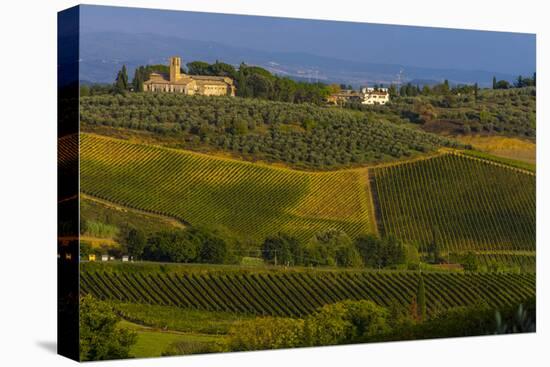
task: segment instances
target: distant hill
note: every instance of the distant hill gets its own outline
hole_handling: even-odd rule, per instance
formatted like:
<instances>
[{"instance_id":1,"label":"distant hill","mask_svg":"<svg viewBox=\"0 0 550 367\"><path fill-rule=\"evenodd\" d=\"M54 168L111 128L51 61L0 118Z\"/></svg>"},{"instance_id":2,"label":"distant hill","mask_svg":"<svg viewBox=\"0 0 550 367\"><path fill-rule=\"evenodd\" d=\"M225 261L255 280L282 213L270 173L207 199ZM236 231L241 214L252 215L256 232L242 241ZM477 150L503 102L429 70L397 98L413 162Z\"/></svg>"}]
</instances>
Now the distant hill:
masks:
<instances>
[{"instance_id":1,"label":"distant hill","mask_svg":"<svg viewBox=\"0 0 550 367\"><path fill-rule=\"evenodd\" d=\"M360 85L380 83L389 84L395 81L399 72L403 70L402 81L426 81L430 84L447 79L454 84L478 82L480 86L489 86L494 75L497 79L514 80L516 76L489 71L448 69L435 69L395 64L384 64L364 62L357 60L347 60L345 56L332 58L318 56L305 53L290 53L273 52L229 46L221 43L150 34L132 34L116 32L94 32L81 34L80 79L98 83L109 83L113 81L117 72L123 64L127 65L131 76L138 65L166 63L169 56L180 55L185 63L197 60L212 62L218 60L238 66L241 62L261 66L276 74L302 80L351 84L356 87Z\"/></svg>"}]
</instances>

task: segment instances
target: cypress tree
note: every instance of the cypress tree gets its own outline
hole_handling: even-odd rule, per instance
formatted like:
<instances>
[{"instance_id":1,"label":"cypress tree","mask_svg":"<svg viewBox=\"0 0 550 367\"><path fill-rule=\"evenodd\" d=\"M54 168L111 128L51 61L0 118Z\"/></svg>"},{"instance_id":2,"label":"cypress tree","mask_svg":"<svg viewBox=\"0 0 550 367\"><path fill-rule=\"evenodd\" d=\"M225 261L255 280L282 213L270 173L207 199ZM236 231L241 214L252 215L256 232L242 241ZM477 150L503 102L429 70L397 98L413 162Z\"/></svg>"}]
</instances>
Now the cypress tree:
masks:
<instances>
[{"instance_id":1,"label":"cypress tree","mask_svg":"<svg viewBox=\"0 0 550 367\"><path fill-rule=\"evenodd\" d=\"M144 79L145 81L145 75L144 77L145 71L144 69L141 65L140 67L136 69L132 83L134 91L137 92L141 92L144 90L143 85Z\"/></svg>"},{"instance_id":2,"label":"cypress tree","mask_svg":"<svg viewBox=\"0 0 550 367\"><path fill-rule=\"evenodd\" d=\"M125 89L128 89L128 77L126 65L124 64L122 67L121 71L122 75L122 82Z\"/></svg>"},{"instance_id":3,"label":"cypress tree","mask_svg":"<svg viewBox=\"0 0 550 367\"><path fill-rule=\"evenodd\" d=\"M128 79L126 67L127 66L123 65L122 69L118 72L114 88L114 92L117 93L125 93L128 89Z\"/></svg>"},{"instance_id":4,"label":"cypress tree","mask_svg":"<svg viewBox=\"0 0 550 367\"><path fill-rule=\"evenodd\" d=\"M492 89L497 89L497 83L496 78L497 77L493 76L492 85Z\"/></svg>"}]
</instances>

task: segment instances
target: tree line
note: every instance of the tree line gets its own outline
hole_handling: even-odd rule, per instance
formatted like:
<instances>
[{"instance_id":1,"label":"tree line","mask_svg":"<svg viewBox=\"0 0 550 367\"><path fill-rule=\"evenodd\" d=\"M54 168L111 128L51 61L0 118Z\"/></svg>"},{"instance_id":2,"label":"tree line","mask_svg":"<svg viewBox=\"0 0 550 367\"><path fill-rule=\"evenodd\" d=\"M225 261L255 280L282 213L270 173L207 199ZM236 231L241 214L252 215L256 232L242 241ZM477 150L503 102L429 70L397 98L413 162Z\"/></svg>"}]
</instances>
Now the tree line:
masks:
<instances>
[{"instance_id":1,"label":"tree line","mask_svg":"<svg viewBox=\"0 0 550 367\"><path fill-rule=\"evenodd\" d=\"M519 75L514 83L510 83L509 81L505 80L499 80L497 81L496 77L493 77L492 82L492 89L504 89L517 88L532 87L536 87L536 72L530 77Z\"/></svg>"},{"instance_id":2,"label":"tree line","mask_svg":"<svg viewBox=\"0 0 550 367\"><path fill-rule=\"evenodd\" d=\"M267 69L242 63L236 68L232 65L218 61L211 64L201 61L194 61L187 64L187 69L180 70L190 75L222 76L232 78L235 83L237 96L245 98L253 98L294 103L311 103L319 105L323 104L327 96L331 94L332 88L324 83L311 83L294 80L290 78L277 76L271 73ZM144 92L143 83L148 80L152 72L169 73L169 67L165 65L150 65L140 66L135 69L133 78L130 83L126 64L118 72L114 83L110 89L101 89L103 93L123 94L130 91L139 92ZM85 95L93 95L88 88Z\"/></svg>"},{"instance_id":3,"label":"tree line","mask_svg":"<svg viewBox=\"0 0 550 367\"><path fill-rule=\"evenodd\" d=\"M384 268L408 263L414 266L419 264L419 254L414 246L404 244L391 237L381 239L373 235L364 235L353 240L343 231L330 229L316 233L309 241L304 243L297 238L284 233L280 233L266 238L262 245L262 257L267 263L283 265L356 267Z\"/></svg>"},{"instance_id":4,"label":"tree line","mask_svg":"<svg viewBox=\"0 0 550 367\"><path fill-rule=\"evenodd\" d=\"M285 233L280 233L267 237L261 245L259 254L252 246L243 244L225 235L209 230L190 227L184 229L168 230L147 234L137 228L129 228L122 237L121 241L127 254L138 260L184 263L238 264L244 256L260 256L268 264L287 266L323 266L384 268L407 264L416 268L421 259L415 246L404 244L392 237L381 239L373 235L365 235L353 240L343 231L329 230L318 232L309 240L304 242L293 236Z\"/></svg>"}]
</instances>

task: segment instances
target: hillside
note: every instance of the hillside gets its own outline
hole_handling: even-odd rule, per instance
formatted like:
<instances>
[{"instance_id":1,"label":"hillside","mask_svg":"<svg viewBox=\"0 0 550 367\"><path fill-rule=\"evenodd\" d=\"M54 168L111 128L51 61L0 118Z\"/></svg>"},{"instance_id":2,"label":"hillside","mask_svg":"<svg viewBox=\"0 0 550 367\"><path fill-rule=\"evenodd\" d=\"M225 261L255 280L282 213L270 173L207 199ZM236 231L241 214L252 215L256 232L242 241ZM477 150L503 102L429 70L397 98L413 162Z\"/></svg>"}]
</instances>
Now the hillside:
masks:
<instances>
[{"instance_id":1,"label":"hillside","mask_svg":"<svg viewBox=\"0 0 550 367\"><path fill-rule=\"evenodd\" d=\"M367 299L385 307L395 305L408 309L417 290L419 278L419 272L279 270L275 268L246 269L222 266L198 267L180 265L128 264L90 264L81 265L81 293L86 294L90 293L99 298L128 302L172 306L209 311L218 311L249 314L299 317L310 313L321 306L347 299L356 300ZM496 307L517 304L535 295L535 274L473 274L429 272L422 274L426 288L427 310L431 314L454 307L473 305L482 301Z\"/></svg>"},{"instance_id":2,"label":"hillside","mask_svg":"<svg viewBox=\"0 0 550 367\"><path fill-rule=\"evenodd\" d=\"M535 174L492 162L459 155L446 154L435 158L370 170L374 182L373 186L378 212L377 218L380 231L383 235L394 235L399 238L418 242L424 249L432 240L448 251L483 250L535 250L536 229L535 190Z\"/></svg>"},{"instance_id":3,"label":"hillside","mask_svg":"<svg viewBox=\"0 0 550 367\"><path fill-rule=\"evenodd\" d=\"M392 98L391 103L385 106L374 106L350 105L351 108L365 112L372 119L414 124L426 131L449 137L458 137L475 135L488 136L504 136L517 137L533 142L536 135L536 87L528 87L499 90L484 89L478 91L477 96L471 88L462 90L458 88L445 94L438 93L417 91L416 86L412 86L415 95Z\"/></svg>"},{"instance_id":4,"label":"hillside","mask_svg":"<svg viewBox=\"0 0 550 367\"><path fill-rule=\"evenodd\" d=\"M172 216L192 225L216 228L225 228L242 239L261 240L280 231L292 233L303 239L309 239L315 232L329 228L341 229L352 236L372 231L374 227L366 171L358 170L312 173L292 170L214 157L187 151L181 151L91 135L83 134L81 138L81 192L137 209Z\"/></svg>"},{"instance_id":5,"label":"hillside","mask_svg":"<svg viewBox=\"0 0 550 367\"><path fill-rule=\"evenodd\" d=\"M364 113L347 109L324 107L305 103L297 104L246 98L188 96L172 94L129 93L125 95L101 95L80 98L82 131L116 135L121 131L127 135L132 132L131 138L139 139L139 133L148 132L159 144L168 139L171 147L207 152L224 152L234 157L252 161L261 160L269 162L277 162L300 169L334 169L409 158L434 151L441 147L460 147L460 143L432 134L400 125L368 118Z\"/></svg>"},{"instance_id":6,"label":"hillside","mask_svg":"<svg viewBox=\"0 0 550 367\"><path fill-rule=\"evenodd\" d=\"M337 228L353 237L378 230L384 236L393 235L404 241L418 244L421 251L427 252L427 245L435 240L443 251L533 251L535 244L535 174L499 163L472 157L447 153L408 162L357 169L322 172L307 172L143 144L87 134L81 135L81 189L83 193L128 207L168 216L194 226L225 229L240 239L259 241L280 231L292 234L305 241L318 231Z\"/></svg>"}]
</instances>

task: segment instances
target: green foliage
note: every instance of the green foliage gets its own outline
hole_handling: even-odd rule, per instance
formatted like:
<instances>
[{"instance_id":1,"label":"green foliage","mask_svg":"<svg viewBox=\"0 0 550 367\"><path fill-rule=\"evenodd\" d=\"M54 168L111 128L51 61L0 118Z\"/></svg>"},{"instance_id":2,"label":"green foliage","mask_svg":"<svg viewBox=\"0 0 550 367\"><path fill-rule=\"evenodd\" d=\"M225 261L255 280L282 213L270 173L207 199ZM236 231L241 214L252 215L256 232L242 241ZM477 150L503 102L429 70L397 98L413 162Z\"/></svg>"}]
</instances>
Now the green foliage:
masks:
<instances>
[{"instance_id":1,"label":"green foliage","mask_svg":"<svg viewBox=\"0 0 550 367\"><path fill-rule=\"evenodd\" d=\"M220 343L214 342L192 341L178 341L171 344L162 352L162 356L172 356L185 355L200 354L215 353L219 353L227 351L224 345Z\"/></svg>"},{"instance_id":2,"label":"green foliage","mask_svg":"<svg viewBox=\"0 0 550 367\"><path fill-rule=\"evenodd\" d=\"M136 68L132 82L132 88L134 92L143 92L144 88L143 83L149 79L152 72L157 72L167 74L169 74L169 67L165 65L159 64L161 65L154 65L140 66Z\"/></svg>"},{"instance_id":3,"label":"green foliage","mask_svg":"<svg viewBox=\"0 0 550 367\"><path fill-rule=\"evenodd\" d=\"M414 244L404 244L403 246L405 262L408 265L409 269L413 270L417 269L420 263L420 256L418 251L418 247Z\"/></svg>"},{"instance_id":4,"label":"green foliage","mask_svg":"<svg viewBox=\"0 0 550 367\"><path fill-rule=\"evenodd\" d=\"M289 348L298 347L302 345L302 332L304 321L299 319L264 317L236 323L229 331L230 339L229 345L231 351Z\"/></svg>"},{"instance_id":5,"label":"green foliage","mask_svg":"<svg viewBox=\"0 0 550 367\"><path fill-rule=\"evenodd\" d=\"M476 257L474 253L470 251L466 254L461 262L465 271L477 271L478 269L478 263Z\"/></svg>"},{"instance_id":6,"label":"green foliage","mask_svg":"<svg viewBox=\"0 0 550 367\"><path fill-rule=\"evenodd\" d=\"M194 237L198 239L200 248L198 255L198 261L203 263L220 264L230 262L230 249L228 243L221 237L206 230L190 229Z\"/></svg>"},{"instance_id":7,"label":"green foliage","mask_svg":"<svg viewBox=\"0 0 550 367\"><path fill-rule=\"evenodd\" d=\"M511 88L511 84L508 81L504 80L500 80L496 83L495 88L496 89L507 89Z\"/></svg>"},{"instance_id":8,"label":"green foliage","mask_svg":"<svg viewBox=\"0 0 550 367\"><path fill-rule=\"evenodd\" d=\"M356 246L366 266L376 268L381 268L393 265L402 264L406 262L407 258L407 251L404 245L391 236L383 239L380 239L373 235L366 235L355 239Z\"/></svg>"},{"instance_id":9,"label":"green foliage","mask_svg":"<svg viewBox=\"0 0 550 367\"><path fill-rule=\"evenodd\" d=\"M391 123L368 118L362 113L345 109L322 107L307 103L296 104L244 98L192 96L162 93L130 93L123 96L104 95L81 98L81 122L83 126L107 126L148 131L159 137L169 136L176 140L180 147L195 149L206 148L226 151L236 156L253 160L260 159L272 162L281 162L301 168L325 169L393 159L433 150L443 146L460 146L459 144L438 136ZM281 129L283 125L295 127L292 129Z\"/></svg>"},{"instance_id":10,"label":"green foliage","mask_svg":"<svg viewBox=\"0 0 550 367\"><path fill-rule=\"evenodd\" d=\"M424 322L394 329L393 336L388 335L388 340L418 339L448 337L456 337L498 334L520 332L534 332L536 323L535 303L533 299L526 299L518 307L518 303L493 307L482 302L466 307L456 307L442 312Z\"/></svg>"},{"instance_id":11,"label":"green foliage","mask_svg":"<svg viewBox=\"0 0 550 367\"><path fill-rule=\"evenodd\" d=\"M335 345L366 342L483 335L498 333L534 332L536 323L535 319L534 304L527 300L527 306L506 306L498 310L480 302L467 307L451 308L432 318L417 322L401 313L397 314L370 301L362 301L346 301L325 306L303 319L291 319L263 317L236 324L231 330L230 335L229 350L250 350Z\"/></svg>"},{"instance_id":12,"label":"green foliage","mask_svg":"<svg viewBox=\"0 0 550 367\"><path fill-rule=\"evenodd\" d=\"M192 262L197 258L200 244L196 238L191 235L188 231L182 230L169 231L159 232L148 238L143 257L149 260L171 262Z\"/></svg>"},{"instance_id":13,"label":"green foliage","mask_svg":"<svg viewBox=\"0 0 550 367\"><path fill-rule=\"evenodd\" d=\"M146 213L130 210L120 210L112 205L102 203L85 197L81 197L80 202L81 233L86 233L86 225L88 221L102 223L119 228L115 239L122 244L125 244L125 237L132 228L137 228L147 235L163 230L170 230L176 227L172 221Z\"/></svg>"},{"instance_id":14,"label":"green foliage","mask_svg":"<svg viewBox=\"0 0 550 367\"><path fill-rule=\"evenodd\" d=\"M334 257L336 264L341 267L358 267L363 266L363 262L361 257L355 246L351 243L344 243L336 247Z\"/></svg>"},{"instance_id":15,"label":"green foliage","mask_svg":"<svg viewBox=\"0 0 550 367\"><path fill-rule=\"evenodd\" d=\"M287 317L301 317L312 313L324 305L351 299L358 300L371 300L380 306L395 304L398 309L408 310L412 299L418 292L419 272L395 271L306 270L247 268L238 267L190 265L126 264L83 263L80 268L81 291L85 294L92 294L98 298L146 304L219 312L228 312L252 315L265 315ZM526 298L535 294L535 274L492 273L480 273L422 272L422 276L425 283L426 309L428 317L449 308L474 305L480 300L484 300L492 307L499 307L511 303L520 303Z\"/></svg>"},{"instance_id":16,"label":"green foliage","mask_svg":"<svg viewBox=\"0 0 550 367\"><path fill-rule=\"evenodd\" d=\"M418 317L421 321L426 319L427 315L426 297L424 279L422 275L420 275L419 279L417 292L416 296L416 300L418 307Z\"/></svg>"},{"instance_id":17,"label":"green foliage","mask_svg":"<svg viewBox=\"0 0 550 367\"><path fill-rule=\"evenodd\" d=\"M350 103L345 106L351 109L362 111L373 118L399 124L413 123L422 124L433 122L427 126L426 131L435 128L450 129L449 133L455 134L463 132L481 134L500 134L532 138L536 136L536 89L532 86L526 86L521 88L501 89L494 90L478 88L474 85L455 86L447 92L443 92L443 88L436 86L432 88L425 86L420 94L414 87L415 92L404 96L392 98L390 103L383 106L368 106L355 103Z\"/></svg>"},{"instance_id":18,"label":"green foliage","mask_svg":"<svg viewBox=\"0 0 550 367\"><path fill-rule=\"evenodd\" d=\"M128 255L132 256L133 258L137 259L141 258L146 245L147 241L145 234L140 230L135 228L129 230L127 235L125 239L125 244L127 249Z\"/></svg>"},{"instance_id":19,"label":"green foliage","mask_svg":"<svg viewBox=\"0 0 550 367\"><path fill-rule=\"evenodd\" d=\"M495 331L496 334L521 333L532 332L536 332L536 319L535 302L533 299L525 308L523 304L519 305L516 312L505 321L500 311L498 309L495 313L496 324Z\"/></svg>"},{"instance_id":20,"label":"green foliage","mask_svg":"<svg viewBox=\"0 0 550 367\"><path fill-rule=\"evenodd\" d=\"M303 249L301 244L298 239L283 233L280 233L276 235L267 237L263 243L262 248L262 255L265 260L274 264L292 265L298 265L303 263Z\"/></svg>"},{"instance_id":21,"label":"green foliage","mask_svg":"<svg viewBox=\"0 0 550 367\"><path fill-rule=\"evenodd\" d=\"M212 232L204 229L192 228L187 228L182 230L178 229L158 232L150 236L147 240L142 249L143 255L143 259L148 260L168 262L198 262L215 264L217 263L222 264L230 261L229 250L228 245L224 239Z\"/></svg>"},{"instance_id":22,"label":"green foliage","mask_svg":"<svg viewBox=\"0 0 550 367\"><path fill-rule=\"evenodd\" d=\"M122 68L117 74L116 80L114 86L114 93L119 94L123 94L127 92L129 88L128 81L128 76L126 66L127 65L123 65Z\"/></svg>"},{"instance_id":23,"label":"green foliage","mask_svg":"<svg viewBox=\"0 0 550 367\"><path fill-rule=\"evenodd\" d=\"M536 257L534 252L530 252L520 253L516 252L502 253L494 252L478 253L469 252L465 254L453 254L451 261L461 264L464 268L465 271L490 272L511 272L515 273L536 272Z\"/></svg>"},{"instance_id":24,"label":"green foliage","mask_svg":"<svg viewBox=\"0 0 550 367\"><path fill-rule=\"evenodd\" d=\"M116 325L120 319L113 311L110 306L102 302L95 300L90 294L81 298L79 308L80 322L79 326L80 334L80 357L81 361L102 360L128 358L130 348L136 341L137 335L129 330L117 328Z\"/></svg>"},{"instance_id":25,"label":"green foliage","mask_svg":"<svg viewBox=\"0 0 550 367\"><path fill-rule=\"evenodd\" d=\"M200 61L196 61L188 63L187 62L188 74L193 75L213 75L213 72L210 67L210 64Z\"/></svg>"},{"instance_id":26,"label":"green foliage","mask_svg":"<svg viewBox=\"0 0 550 367\"><path fill-rule=\"evenodd\" d=\"M362 300L364 301L348 301L327 305L323 307L318 311L307 317L305 321L304 340L305 344L309 346L346 344L370 341L390 331L389 313L387 310L370 301Z\"/></svg>"},{"instance_id":27,"label":"green foliage","mask_svg":"<svg viewBox=\"0 0 550 367\"><path fill-rule=\"evenodd\" d=\"M107 224L101 222L89 220L84 220L81 224L81 233L87 235L94 237L103 238L114 238L119 232L119 228L113 225Z\"/></svg>"},{"instance_id":28,"label":"green foliage","mask_svg":"<svg viewBox=\"0 0 550 367\"><path fill-rule=\"evenodd\" d=\"M370 301L362 301L347 301L326 305L304 319L293 319L266 317L258 318L236 324L230 331L230 350L250 350L288 348L304 346L311 346L332 345L363 342L372 340L389 332L390 328L388 320L389 312Z\"/></svg>"},{"instance_id":29,"label":"green foliage","mask_svg":"<svg viewBox=\"0 0 550 367\"><path fill-rule=\"evenodd\" d=\"M310 265L326 265L331 266L354 267L362 266L362 260L350 237L345 232L334 229L322 231L315 234L308 242L305 247L305 264Z\"/></svg>"},{"instance_id":30,"label":"green foliage","mask_svg":"<svg viewBox=\"0 0 550 367\"><path fill-rule=\"evenodd\" d=\"M413 241L421 244L420 252L431 254L431 261L440 262L440 254L446 251L513 250L535 250L535 176L512 168L470 158L460 155L446 154L432 158L390 167L376 168L371 170L375 183L371 187L375 193L381 213L379 227L382 236L392 235L401 240Z\"/></svg>"},{"instance_id":31,"label":"green foliage","mask_svg":"<svg viewBox=\"0 0 550 367\"><path fill-rule=\"evenodd\" d=\"M195 334L210 335L220 335L227 334L232 325L237 321L240 321L255 317L252 315L248 316L244 314L212 311L199 310L174 306L166 306L137 303L129 303L113 302L113 307L120 316L129 321L155 329L167 329L173 331L186 332Z\"/></svg>"},{"instance_id":32,"label":"green foliage","mask_svg":"<svg viewBox=\"0 0 550 367\"><path fill-rule=\"evenodd\" d=\"M515 88L532 87L536 86L536 74L535 72L531 78L519 75L514 85Z\"/></svg>"},{"instance_id":33,"label":"green foliage","mask_svg":"<svg viewBox=\"0 0 550 367\"><path fill-rule=\"evenodd\" d=\"M87 85L80 85L80 91L79 96L82 97L86 97L90 95L90 87Z\"/></svg>"}]
</instances>

